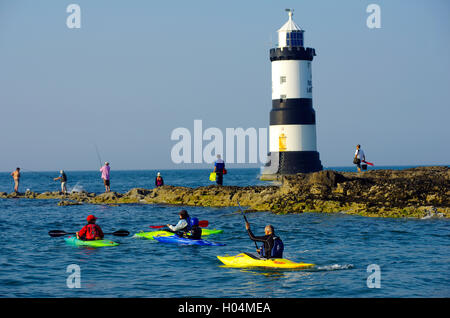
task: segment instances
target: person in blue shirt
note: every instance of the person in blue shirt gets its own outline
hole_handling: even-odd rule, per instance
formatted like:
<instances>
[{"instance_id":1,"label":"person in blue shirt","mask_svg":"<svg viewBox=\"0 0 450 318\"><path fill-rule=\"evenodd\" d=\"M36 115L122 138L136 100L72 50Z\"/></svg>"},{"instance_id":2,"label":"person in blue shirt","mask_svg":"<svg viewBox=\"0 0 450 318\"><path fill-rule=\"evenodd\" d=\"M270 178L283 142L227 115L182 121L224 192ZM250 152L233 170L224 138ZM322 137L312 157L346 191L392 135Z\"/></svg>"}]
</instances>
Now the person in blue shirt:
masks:
<instances>
[{"instance_id":1,"label":"person in blue shirt","mask_svg":"<svg viewBox=\"0 0 450 318\"><path fill-rule=\"evenodd\" d=\"M60 170L60 174L59 177L55 178L54 177L54 181L60 180L61 184L61 192L64 194L68 193L67 192L66 184L67 182L67 177L64 171L62 170Z\"/></svg>"},{"instance_id":2,"label":"person in blue shirt","mask_svg":"<svg viewBox=\"0 0 450 318\"><path fill-rule=\"evenodd\" d=\"M214 172L216 173L216 183L219 185L223 185L223 177L225 169L225 164L223 160L221 159L221 155L219 154L217 155L217 159L215 162Z\"/></svg>"}]
</instances>

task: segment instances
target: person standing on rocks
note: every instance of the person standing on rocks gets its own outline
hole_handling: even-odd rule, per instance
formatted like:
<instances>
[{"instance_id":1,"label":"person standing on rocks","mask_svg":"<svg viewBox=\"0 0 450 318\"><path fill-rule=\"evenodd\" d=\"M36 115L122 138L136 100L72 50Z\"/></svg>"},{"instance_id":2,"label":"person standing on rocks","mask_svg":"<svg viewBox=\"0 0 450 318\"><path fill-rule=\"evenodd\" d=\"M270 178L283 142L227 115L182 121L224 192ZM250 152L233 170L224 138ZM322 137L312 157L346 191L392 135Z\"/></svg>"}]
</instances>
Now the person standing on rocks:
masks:
<instances>
[{"instance_id":1,"label":"person standing on rocks","mask_svg":"<svg viewBox=\"0 0 450 318\"><path fill-rule=\"evenodd\" d=\"M105 164L104 166L100 168L100 172L102 172L101 179L102 177L105 187L105 192L110 192L110 169L109 162L105 162Z\"/></svg>"},{"instance_id":2,"label":"person standing on rocks","mask_svg":"<svg viewBox=\"0 0 450 318\"><path fill-rule=\"evenodd\" d=\"M215 162L214 172L216 173L216 183L219 185L223 185L223 175L226 173L225 164L220 154L217 155L217 159Z\"/></svg>"},{"instance_id":3,"label":"person standing on rocks","mask_svg":"<svg viewBox=\"0 0 450 318\"><path fill-rule=\"evenodd\" d=\"M63 170L60 170L60 176L56 178L54 178L54 181L60 180L61 184L61 192L64 194L68 193L67 192L66 184L67 182L67 177Z\"/></svg>"},{"instance_id":4,"label":"person standing on rocks","mask_svg":"<svg viewBox=\"0 0 450 318\"><path fill-rule=\"evenodd\" d=\"M16 170L11 173L12 178L13 177L15 185L14 188L14 192L18 193L20 178L20 168L18 167L17 166Z\"/></svg>"},{"instance_id":5,"label":"person standing on rocks","mask_svg":"<svg viewBox=\"0 0 450 318\"><path fill-rule=\"evenodd\" d=\"M363 150L362 150L360 145L358 144L356 147L356 149L354 157L353 163L357 165L358 172L361 172L361 162L365 162L365 154Z\"/></svg>"},{"instance_id":6,"label":"person standing on rocks","mask_svg":"<svg viewBox=\"0 0 450 318\"><path fill-rule=\"evenodd\" d=\"M161 173L159 172L158 171L157 176L155 180L155 186L158 187L162 186L164 185L164 181L162 177L161 178Z\"/></svg>"}]
</instances>

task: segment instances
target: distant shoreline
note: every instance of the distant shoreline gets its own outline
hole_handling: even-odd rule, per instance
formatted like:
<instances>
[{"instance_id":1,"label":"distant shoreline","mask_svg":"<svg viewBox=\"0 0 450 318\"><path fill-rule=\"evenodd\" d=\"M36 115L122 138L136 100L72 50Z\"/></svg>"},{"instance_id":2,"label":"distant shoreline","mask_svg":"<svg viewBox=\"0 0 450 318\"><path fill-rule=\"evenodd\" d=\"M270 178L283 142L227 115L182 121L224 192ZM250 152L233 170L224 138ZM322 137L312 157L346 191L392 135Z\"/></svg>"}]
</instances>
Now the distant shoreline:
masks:
<instances>
[{"instance_id":1,"label":"distant shoreline","mask_svg":"<svg viewBox=\"0 0 450 318\"><path fill-rule=\"evenodd\" d=\"M368 168L371 170L400 170L413 168L426 167L446 167L450 166L450 164L444 164L440 165L436 164L435 165L429 164L431 165L409 165L377 166ZM198 168L175 168L153 169L112 169L112 172L122 172L145 171L159 171L163 172L170 171L176 171L178 170L183 171L196 170L194 171L205 170L212 170L211 166L206 167ZM30 170L23 168L20 173L57 173L62 169L58 168L53 170ZM344 170L356 170L355 165L349 166L336 166L324 167L324 170L333 170L337 171ZM263 167L234 167L232 163L226 166L231 168L229 169L244 170L257 170ZM98 172L98 169L92 170L73 170L67 169L66 172ZM16 168L12 168L11 170L0 171L0 174L6 173L9 174Z\"/></svg>"}]
</instances>

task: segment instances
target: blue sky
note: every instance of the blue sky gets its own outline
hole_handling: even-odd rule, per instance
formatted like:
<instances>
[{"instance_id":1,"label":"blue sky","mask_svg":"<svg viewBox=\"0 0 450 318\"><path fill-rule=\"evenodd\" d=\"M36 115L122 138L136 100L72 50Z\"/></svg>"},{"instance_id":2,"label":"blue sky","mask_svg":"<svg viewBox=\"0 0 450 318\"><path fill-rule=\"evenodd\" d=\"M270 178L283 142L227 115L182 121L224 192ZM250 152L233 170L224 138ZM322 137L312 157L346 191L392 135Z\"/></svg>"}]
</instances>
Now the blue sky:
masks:
<instances>
[{"instance_id":1,"label":"blue sky","mask_svg":"<svg viewBox=\"0 0 450 318\"><path fill-rule=\"evenodd\" d=\"M271 104L271 76L269 49L276 44L276 30L288 20L284 8L294 8L294 21L305 30L305 45L317 49L313 64L313 104L316 111L318 151L324 166L350 166L356 143L361 144L369 161L379 165L420 165L449 164L450 72L450 2L445 0L341 1L195 1L124 1L0 0L0 171L11 171L17 166L32 170L97 170L98 160L94 144L98 146L102 159L110 161L114 169L144 169L197 168L205 165L174 165L169 154L176 142L169 139L171 132L179 126L193 130L194 119L202 119L204 128L268 127ZM81 29L68 29L66 8L71 2L81 6ZM366 7L373 2L381 7L381 29L368 29Z\"/></svg>"}]
</instances>

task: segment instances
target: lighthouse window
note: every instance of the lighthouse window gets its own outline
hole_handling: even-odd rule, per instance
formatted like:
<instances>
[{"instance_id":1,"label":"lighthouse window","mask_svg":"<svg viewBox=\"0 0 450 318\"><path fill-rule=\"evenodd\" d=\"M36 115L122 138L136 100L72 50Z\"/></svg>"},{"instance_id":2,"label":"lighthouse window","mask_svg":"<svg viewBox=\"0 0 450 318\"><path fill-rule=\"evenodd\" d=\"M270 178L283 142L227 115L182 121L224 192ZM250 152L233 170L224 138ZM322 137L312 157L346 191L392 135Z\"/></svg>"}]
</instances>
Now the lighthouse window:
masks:
<instances>
[{"instance_id":1,"label":"lighthouse window","mask_svg":"<svg viewBox=\"0 0 450 318\"><path fill-rule=\"evenodd\" d=\"M286 82L286 76L280 76L280 84L282 84Z\"/></svg>"},{"instance_id":2,"label":"lighthouse window","mask_svg":"<svg viewBox=\"0 0 450 318\"><path fill-rule=\"evenodd\" d=\"M286 34L286 42L287 46L303 46L303 33L301 32L291 32Z\"/></svg>"}]
</instances>

